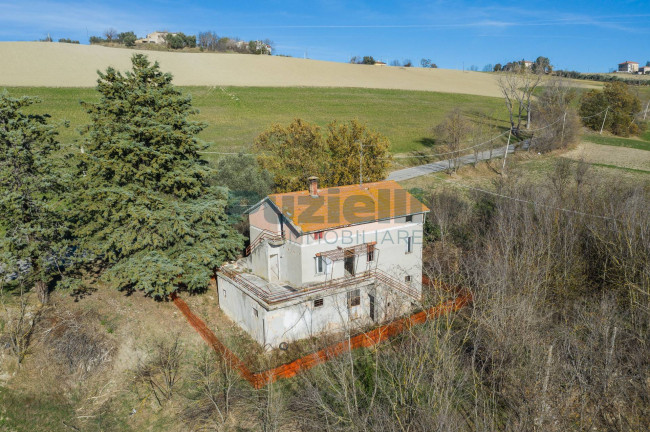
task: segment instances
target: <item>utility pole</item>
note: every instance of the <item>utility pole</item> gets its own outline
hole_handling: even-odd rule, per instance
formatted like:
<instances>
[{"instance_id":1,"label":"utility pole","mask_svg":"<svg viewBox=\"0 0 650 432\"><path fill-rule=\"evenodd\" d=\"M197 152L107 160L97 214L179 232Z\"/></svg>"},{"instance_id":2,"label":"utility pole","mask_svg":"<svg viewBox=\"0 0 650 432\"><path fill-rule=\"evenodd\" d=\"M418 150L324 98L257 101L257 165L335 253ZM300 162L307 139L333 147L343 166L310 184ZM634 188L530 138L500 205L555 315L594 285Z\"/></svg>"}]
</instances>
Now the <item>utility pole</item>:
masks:
<instances>
[{"instance_id":1,"label":"utility pole","mask_svg":"<svg viewBox=\"0 0 650 432\"><path fill-rule=\"evenodd\" d=\"M606 110L603 122L601 126L600 133L601 136L603 131L603 130L606 119L607 118L608 110L609 107L607 107Z\"/></svg>"},{"instance_id":2,"label":"utility pole","mask_svg":"<svg viewBox=\"0 0 650 432\"><path fill-rule=\"evenodd\" d=\"M512 127L509 132L509 134L507 142L505 149L503 164L502 171L502 175L505 174L506 159L507 157L509 146L510 141L511 137Z\"/></svg>"},{"instance_id":3,"label":"utility pole","mask_svg":"<svg viewBox=\"0 0 650 432\"><path fill-rule=\"evenodd\" d=\"M359 186L362 187L362 174L363 154L363 143L362 145L361 141L357 141L359 144L359 155L360 159L359 172Z\"/></svg>"},{"instance_id":4,"label":"utility pole","mask_svg":"<svg viewBox=\"0 0 650 432\"><path fill-rule=\"evenodd\" d=\"M564 127L566 124L566 111L564 111L564 118L562 121L562 141L560 141L560 146L564 146Z\"/></svg>"}]
</instances>

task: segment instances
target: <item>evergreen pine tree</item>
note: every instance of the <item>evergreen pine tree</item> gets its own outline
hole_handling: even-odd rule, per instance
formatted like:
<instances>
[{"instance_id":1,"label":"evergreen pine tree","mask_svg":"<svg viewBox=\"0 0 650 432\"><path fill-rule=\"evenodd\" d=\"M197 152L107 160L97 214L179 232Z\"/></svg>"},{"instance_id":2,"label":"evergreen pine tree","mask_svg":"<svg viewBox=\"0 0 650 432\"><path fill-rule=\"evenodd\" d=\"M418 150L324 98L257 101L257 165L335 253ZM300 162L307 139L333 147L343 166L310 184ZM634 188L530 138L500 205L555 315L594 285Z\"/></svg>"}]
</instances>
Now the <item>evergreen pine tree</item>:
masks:
<instances>
[{"instance_id":1,"label":"evergreen pine tree","mask_svg":"<svg viewBox=\"0 0 650 432\"><path fill-rule=\"evenodd\" d=\"M31 97L12 98L5 92L0 94L0 215L0 256L5 257L0 264L0 277L7 277L6 273L13 271L17 278L9 277L16 282L35 289L42 304L47 302L49 290L65 252L69 232L61 215L57 210L57 199L63 191L54 170L51 155L58 147L54 126L48 123L46 115L26 114L23 109L39 101Z\"/></svg>"},{"instance_id":2,"label":"evergreen pine tree","mask_svg":"<svg viewBox=\"0 0 650 432\"><path fill-rule=\"evenodd\" d=\"M79 223L77 234L84 251L105 269L104 277L119 289L128 291L141 290L156 298L163 298L181 287L195 292L205 288L213 271L226 260L235 258L243 244L242 239L227 223L224 208L227 202L227 191L210 185L214 172L198 153L204 147L196 137L205 126L187 118L198 111L192 108L191 97L184 95L172 85L172 75L161 72L158 62L151 64L145 55L137 54L132 57L132 70L124 74L111 68L100 74L97 89L102 96L98 103L84 103L92 120L84 130L83 150L80 155L78 187L75 210Z\"/></svg>"}]
</instances>

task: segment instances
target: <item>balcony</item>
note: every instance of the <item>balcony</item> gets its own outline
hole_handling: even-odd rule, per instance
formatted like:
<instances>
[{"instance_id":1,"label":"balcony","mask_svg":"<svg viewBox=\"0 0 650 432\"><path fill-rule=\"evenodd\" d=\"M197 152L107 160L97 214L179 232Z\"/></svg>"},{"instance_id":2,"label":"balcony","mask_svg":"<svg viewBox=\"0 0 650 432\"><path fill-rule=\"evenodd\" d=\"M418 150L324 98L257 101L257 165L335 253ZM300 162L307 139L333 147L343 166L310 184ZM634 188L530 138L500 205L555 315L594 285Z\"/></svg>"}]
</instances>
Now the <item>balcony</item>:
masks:
<instances>
[{"instance_id":1,"label":"balcony","mask_svg":"<svg viewBox=\"0 0 650 432\"><path fill-rule=\"evenodd\" d=\"M231 266L224 266L219 271L219 275L227 279L233 284L249 294L270 305L274 305L328 291L354 287L367 284L379 284L384 285L409 297L414 301L421 301L420 293L411 287L400 282L383 271L376 269L360 272L353 276L347 276L309 285L299 288L268 281L256 275L239 270Z\"/></svg>"}]
</instances>

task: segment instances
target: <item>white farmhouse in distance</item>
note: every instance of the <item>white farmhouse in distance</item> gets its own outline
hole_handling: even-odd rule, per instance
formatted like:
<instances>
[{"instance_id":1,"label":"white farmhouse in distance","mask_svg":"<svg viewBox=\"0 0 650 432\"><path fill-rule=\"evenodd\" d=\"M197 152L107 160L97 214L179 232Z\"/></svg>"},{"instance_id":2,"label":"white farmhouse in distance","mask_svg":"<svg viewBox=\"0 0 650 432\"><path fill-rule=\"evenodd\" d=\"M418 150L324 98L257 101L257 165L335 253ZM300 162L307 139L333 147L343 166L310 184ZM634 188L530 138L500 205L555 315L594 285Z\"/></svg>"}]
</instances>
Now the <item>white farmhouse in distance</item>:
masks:
<instances>
[{"instance_id":1,"label":"white farmhouse in distance","mask_svg":"<svg viewBox=\"0 0 650 432\"><path fill-rule=\"evenodd\" d=\"M166 44L166 39L165 39L168 34L170 34L175 37L176 33L171 33L164 31L160 32L158 31L148 34L147 34L145 38L138 39L134 42L137 44L157 44L162 45Z\"/></svg>"},{"instance_id":2,"label":"white farmhouse in distance","mask_svg":"<svg viewBox=\"0 0 650 432\"><path fill-rule=\"evenodd\" d=\"M624 62L619 64L618 67L618 72L635 73L639 72L639 63L637 62L630 61L626 61Z\"/></svg>"},{"instance_id":3,"label":"white farmhouse in distance","mask_svg":"<svg viewBox=\"0 0 650 432\"><path fill-rule=\"evenodd\" d=\"M292 341L333 332L348 331L393 319L420 305L422 294L422 253L423 223L429 209L394 181L318 189L317 178L311 177L308 191L270 195L249 209L250 243L246 259L222 267L217 274L219 305L224 312L265 348L276 348Z\"/></svg>"}]
</instances>

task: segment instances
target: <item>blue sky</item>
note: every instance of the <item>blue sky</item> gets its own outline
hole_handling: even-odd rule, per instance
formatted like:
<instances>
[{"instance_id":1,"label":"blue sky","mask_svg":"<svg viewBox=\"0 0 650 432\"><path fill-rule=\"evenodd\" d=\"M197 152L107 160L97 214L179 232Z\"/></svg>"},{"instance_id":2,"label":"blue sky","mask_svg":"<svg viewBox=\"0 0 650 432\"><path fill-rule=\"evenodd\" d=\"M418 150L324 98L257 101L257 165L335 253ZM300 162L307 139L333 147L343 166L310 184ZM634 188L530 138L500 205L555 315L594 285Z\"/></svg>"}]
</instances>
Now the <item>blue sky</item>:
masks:
<instances>
[{"instance_id":1,"label":"blue sky","mask_svg":"<svg viewBox=\"0 0 650 432\"><path fill-rule=\"evenodd\" d=\"M190 0L179 2L162 0L144 1L94 1L58 0L52 1L0 0L0 41L28 41L43 38L49 33L54 39L65 37L88 43L88 35L99 35L109 27L122 31L132 30L140 36L155 30L181 31L192 34L211 29L221 35L252 39L272 39L277 53L323 60L346 61L353 55L370 55L385 61L411 59L417 64L422 57L431 58L439 67L459 69L522 58L533 59L540 55L548 56L557 68L585 71L608 71L624 59L644 63L650 59L650 0L612 1L463 1L338 1L204 1Z\"/></svg>"}]
</instances>

